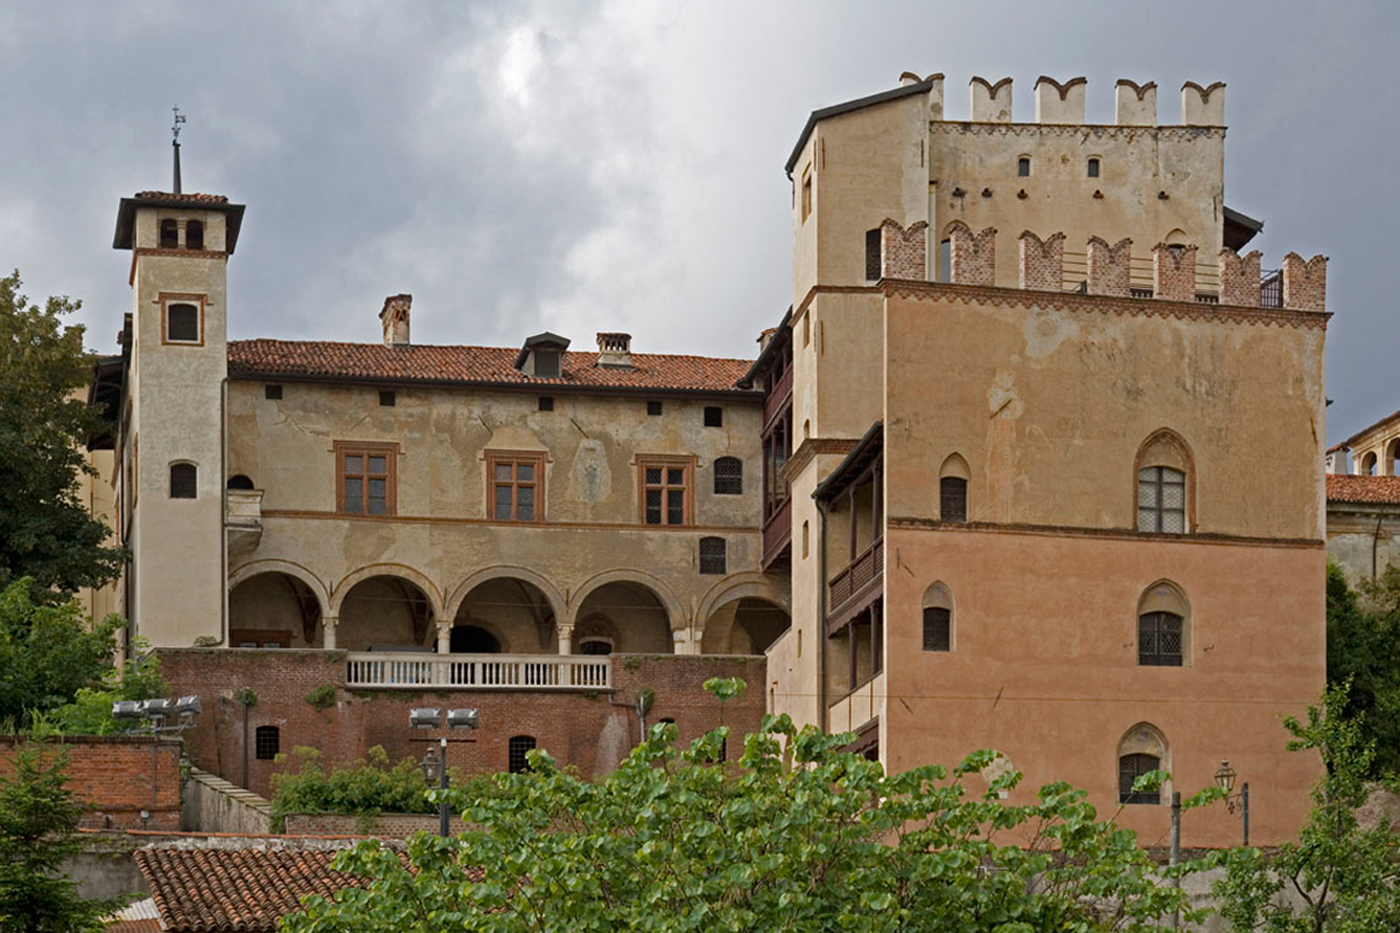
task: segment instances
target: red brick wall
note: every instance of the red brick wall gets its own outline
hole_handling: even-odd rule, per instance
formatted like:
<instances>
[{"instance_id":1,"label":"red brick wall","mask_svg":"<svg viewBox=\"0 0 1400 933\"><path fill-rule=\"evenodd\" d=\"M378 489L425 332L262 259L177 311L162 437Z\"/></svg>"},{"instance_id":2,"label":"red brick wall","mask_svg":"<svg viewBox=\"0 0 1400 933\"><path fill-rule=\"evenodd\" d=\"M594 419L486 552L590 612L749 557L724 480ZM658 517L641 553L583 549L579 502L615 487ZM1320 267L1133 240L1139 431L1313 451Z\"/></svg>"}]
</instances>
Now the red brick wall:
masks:
<instances>
[{"instance_id":1,"label":"red brick wall","mask_svg":"<svg viewBox=\"0 0 1400 933\"><path fill-rule=\"evenodd\" d=\"M1063 274L1063 246L1066 235L1057 232L1043 241L1033 232L1026 230L1021 233L1019 239L1020 261L1020 273L1019 284L1022 289L1061 291Z\"/></svg>"},{"instance_id":2,"label":"red brick wall","mask_svg":"<svg viewBox=\"0 0 1400 933\"><path fill-rule=\"evenodd\" d=\"M1298 310L1325 311L1327 257L1319 254L1306 261L1294 251L1284 256L1282 268L1283 286L1283 303L1285 308Z\"/></svg>"},{"instance_id":3,"label":"red brick wall","mask_svg":"<svg viewBox=\"0 0 1400 933\"><path fill-rule=\"evenodd\" d=\"M951 279L953 283L983 286L995 285L995 228L988 227L975 235L966 224L959 221L953 224L950 230L950 251Z\"/></svg>"},{"instance_id":4,"label":"red brick wall","mask_svg":"<svg viewBox=\"0 0 1400 933\"><path fill-rule=\"evenodd\" d=\"M1220 305L1259 307L1261 303L1261 254L1257 249L1240 257L1233 249L1224 248L1219 251Z\"/></svg>"},{"instance_id":5,"label":"red brick wall","mask_svg":"<svg viewBox=\"0 0 1400 933\"><path fill-rule=\"evenodd\" d=\"M1196 246L1171 246L1159 242L1153 249L1154 259L1154 298L1188 302L1195 300Z\"/></svg>"},{"instance_id":6,"label":"red brick wall","mask_svg":"<svg viewBox=\"0 0 1400 933\"><path fill-rule=\"evenodd\" d=\"M66 772L69 776L68 787L86 808L79 825L86 828L146 829L163 831L180 829L180 796L179 741L174 739L145 736L94 736L90 737L67 737L52 742L67 751L70 757ZM11 758L26 739L0 738L0 777L14 773ZM144 809L149 817L143 821L140 814Z\"/></svg>"},{"instance_id":7,"label":"red brick wall","mask_svg":"<svg viewBox=\"0 0 1400 933\"><path fill-rule=\"evenodd\" d=\"M1128 298L1130 292L1130 280L1131 238L1124 238L1111 246L1102 238L1095 236L1088 241L1087 254L1088 294Z\"/></svg>"},{"instance_id":8,"label":"red brick wall","mask_svg":"<svg viewBox=\"0 0 1400 933\"><path fill-rule=\"evenodd\" d=\"M881 225L881 277L923 281L926 277L926 241L928 224L923 221L916 222L907 230L892 219L885 219Z\"/></svg>"},{"instance_id":9,"label":"red brick wall","mask_svg":"<svg viewBox=\"0 0 1400 933\"><path fill-rule=\"evenodd\" d=\"M351 763L376 744L384 747L393 762L406 757L421 758L443 733L408 729L407 718L410 707L476 707L483 727L471 733L447 733L449 766L466 772L507 770L509 738L528 734L559 761L578 767L586 777L611 771L639 740L636 697L645 686L655 691L648 725L668 717L676 720L681 741L688 741L719 723L722 704L700 687L710 677L742 676L751 686L744 699L726 705L726 724L739 735L757 728L764 712L765 660L760 657L652 655L613 655L613 692L345 690L345 653L315 649L159 649L163 674L175 694L200 694L204 710L186 736L187 752L196 766L269 797L273 773L295 769L296 763L255 759L255 731L258 726L277 726L283 753L299 745L318 747L328 764ZM335 705L321 712L304 698L323 683L335 687ZM236 697L245 686L256 694L257 702L246 710Z\"/></svg>"}]
</instances>

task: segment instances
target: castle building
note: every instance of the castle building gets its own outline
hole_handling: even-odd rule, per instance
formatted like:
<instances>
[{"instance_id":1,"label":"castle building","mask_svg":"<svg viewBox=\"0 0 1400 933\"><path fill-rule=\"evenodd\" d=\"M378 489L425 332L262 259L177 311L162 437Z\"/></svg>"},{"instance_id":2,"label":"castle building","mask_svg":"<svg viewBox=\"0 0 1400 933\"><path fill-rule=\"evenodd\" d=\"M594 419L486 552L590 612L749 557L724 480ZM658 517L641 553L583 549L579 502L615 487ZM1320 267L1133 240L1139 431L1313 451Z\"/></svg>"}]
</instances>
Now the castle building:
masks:
<instances>
[{"instance_id":1,"label":"castle building","mask_svg":"<svg viewBox=\"0 0 1400 933\"><path fill-rule=\"evenodd\" d=\"M1114 125L1085 123L1085 79L1035 82L1035 123L1012 121L1010 80L972 79L970 120L944 114L944 76L904 75L897 89L813 112L792 150L793 304L750 361L633 353L627 334L599 333L597 353L545 332L508 349L413 344L408 294L385 299L377 343L226 339L225 268L244 210L218 196L147 192L121 202L115 246L133 251L133 307L120 355L100 362L93 392L110 413L116 513L134 560L119 592L134 632L160 648L171 681L201 693L215 713L190 736L197 764L259 790L267 785L273 748L312 743L341 759L383 743L394 757L413 750L401 720L416 698L478 706L495 728L452 753L467 768L517 767L535 742L591 773L612 767L645 722L674 718L684 739L719 720L698 687L706 676L745 676L753 688L729 724L752 729L764 710L856 736L853 746L894 772L992 747L1025 776L1021 798L1044 782L1070 781L1149 844L1166 840L1171 793L1210 786L1223 759L1252 787L1252 841L1268 843L1294 835L1307 811L1317 760L1288 752L1278 717L1315 701L1325 682L1324 338L1326 258L1287 254L1273 273L1245 246L1263 225L1224 204L1224 85L1184 85L1180 124L1158 124L1155 85L1118 81ZM1220 808L1187 817L1185 845L1231 844L1241 827ZM1161 768L1173 777L1159 792L1133 790L1137 775Z\"/></svg>"},{"instance_id":2,"label":"castle building","mask_svg":"<svg viewBox=\"0 0 1400 933\"><path fill-rule=\"evenodd\" d=\"M1396 412L1362 429L1327 451L1327 546L1329 557L1338 563L1351 583L1377 579L1389 566L1400 564L1400 471L1396 468L1400 454L1400 412Z\"/></svg>"},{"instance_id":3,"label":"castle building","mask_svg":"<svg viewBox=\"0 0 1400 933\"><path fill-rule=\"evenodd\" d=\"M855 731L857 748L896 772L933 761L951 765L976 748L1003 751L992 770L1022 770L1025 791L1059 779L1087 789L1100 814L1115 812L1149 844L1166 840L1171 792L1207 787L1224 759L1252 786L1252 840L1291 837L1306 814L1317 761L1288 751L1279 718L1316 700L1325 682L1323 379L1325 257L1284 256L1279 272L1263 273L1259 252L1239 252L1262 226L1224 202L1224 85L1184 85L1179 125L1158 124L1155 85L1118 81L1114 125L1085 123L1086 80L1035 82L1035 123L1011 120L1012 81L970 80L971 114L945 114L943 75L905 75L897 89L813 112L786 163L793 187L793 306L743 383L765 390L765 568L790 567L793 625L768 649L769 706L832 731ZM1187 844L1230 844L1241 827L1223 811L1187 818ZM1173 775L1161 792L1134 792L1135 776L1160 767Z\"/></svg>"}]
</instances>

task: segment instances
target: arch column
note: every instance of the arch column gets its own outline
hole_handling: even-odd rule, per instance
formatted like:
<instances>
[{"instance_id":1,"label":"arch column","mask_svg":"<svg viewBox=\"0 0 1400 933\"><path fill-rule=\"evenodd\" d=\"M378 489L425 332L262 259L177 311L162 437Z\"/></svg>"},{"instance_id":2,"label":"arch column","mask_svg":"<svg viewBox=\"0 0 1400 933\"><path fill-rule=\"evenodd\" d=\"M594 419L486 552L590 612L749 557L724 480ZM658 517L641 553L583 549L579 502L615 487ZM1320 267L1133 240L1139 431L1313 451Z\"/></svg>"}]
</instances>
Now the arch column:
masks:
<instances>
[{"instance_id":1,"label":"arch column","mask_svg":"<svg viewBox=\"0 0 1400 933\"><path fill-rule=\"evenodd\" d=\"M701 642L691 627L672 630L674 648L674 655L696 655L701 654Z\"/></svg>"},{"instance_id":2,"label":"arch column","mask_svg":"<svg viewBox=\"0 0 1400 933\"><path fill-rule=\"evenodd\" d=\"M450 652L452 621L440 619L436 621L436 650L439 655L446 655Z\"/></svg>"},{"instance_id":3,"label":"arch column","mask_svg":"<svg viewBox=\"0 0 1400 933\"><path fill-rule=\"evenodd\" d=\"M332 650L336 649L336 632L339 620L337 615L323 614L322 620L323 636L323 649Z\"/></svg>"},{"instance_id":4,"label":"arch column","mask_svg":"<svg viewBox=\"0 0 1400 933\"><path fill-rule=\"evenodd\" d=\"M567 655L571 653L574 625L571 623L558 623L556 627L558 643L558 653L561 655Z\"/></svg>"}]
</instances>

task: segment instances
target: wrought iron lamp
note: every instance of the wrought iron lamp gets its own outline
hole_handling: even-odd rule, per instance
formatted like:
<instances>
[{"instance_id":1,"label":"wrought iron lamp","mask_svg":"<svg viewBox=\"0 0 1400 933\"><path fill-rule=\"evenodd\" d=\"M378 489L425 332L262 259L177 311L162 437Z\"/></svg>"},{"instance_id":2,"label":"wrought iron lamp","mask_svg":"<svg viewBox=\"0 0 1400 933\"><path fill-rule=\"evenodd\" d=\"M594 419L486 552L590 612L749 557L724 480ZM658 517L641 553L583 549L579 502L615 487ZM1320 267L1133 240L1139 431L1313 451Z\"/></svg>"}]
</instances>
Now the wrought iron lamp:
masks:
<instances>
[{"instance_id":1,"label":"wrought iron lamp","mask_svg":"<svg viewBox=\"0 0 1400 933\"><path fill-rule=\"evenodd\" d=\"M1243 782L1239 793L1233 793L1237 775L1236 771L1230 766L1228 760L1223 760L1214 775L1215 782L1225 793L1224 800L1230 814L1240 813L1242 821L1243 842L1244 846L1249 846L1249 782Z\"/></svg>"},{"instance_id":2,"label":"wrought iron lamp","mask_svg":"<svg viewBox=\"0 0 1400 933\"><path fill-rule=\"evenodd\" d=\"M449 777L447 767L447 738L441 737L437 749L429 748L419 763L420 768L429 786L436 784L439 790L445 792L449 786ZM438 729L443 721L443 710L439 708L417 708L409 710L410 727L416 730ZM479 728L479 714L477 709L448 709L446 713L446 725L451 730ZM444 793L439 801L439 835L444 838L450 835L450 808Z\"/></svg>"}]
</instances>

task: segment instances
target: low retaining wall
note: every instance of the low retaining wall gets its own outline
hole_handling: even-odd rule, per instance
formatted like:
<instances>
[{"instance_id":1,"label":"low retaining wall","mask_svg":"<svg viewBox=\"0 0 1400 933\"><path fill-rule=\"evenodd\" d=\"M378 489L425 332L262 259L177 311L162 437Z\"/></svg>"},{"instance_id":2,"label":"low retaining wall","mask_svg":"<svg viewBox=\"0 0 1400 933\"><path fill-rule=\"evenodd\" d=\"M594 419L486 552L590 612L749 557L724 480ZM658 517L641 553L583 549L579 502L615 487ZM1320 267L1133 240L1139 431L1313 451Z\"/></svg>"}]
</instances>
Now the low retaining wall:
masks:
<instances>
[{"instance_id":1,"label":"low retaining wall","mask_svg":"<svg viewBox=\"0 0 1400 933\"><path fill-rule=\"evenodd\" d=\"M364 835L390 839L404 839L420 831L437 833L440 825L438 814L427 814L384 813L377 816L360 816L344 814L290 814L285 817L285 834L293 836L321 836ZM465 825L460 816L453 815L449 826L453 835L464 832Z\"/></svg>"},{"instance_id":2,"label":"low retaining wall","mask_svg":"<svg viewBox=\"0 0 1400 933\"><path fill-rule=\"evenodd\" d=\"M184 797L181 810L181 827L188 831L230 834L263 835L271 833L272 819L270 802L257 794L196 768L192 768L184 787Z\"/></svg>"},{"instance_id":3,"label":"low retaining wall","mask_svg":"<svg viewBox=\"0 0 1400 933\"><path fill-rule=\"evenodd\" d=\"M180 826L180 740L166 737L122 736L64 736L45 740L46 754L66 752L69 757L67 786L85 808L79 824L82 828L111 829L179 830ZM31 740L23 735L0 738L0 775L7 776L14 770L10 759Z\"/></svg>"}]
</instances>

